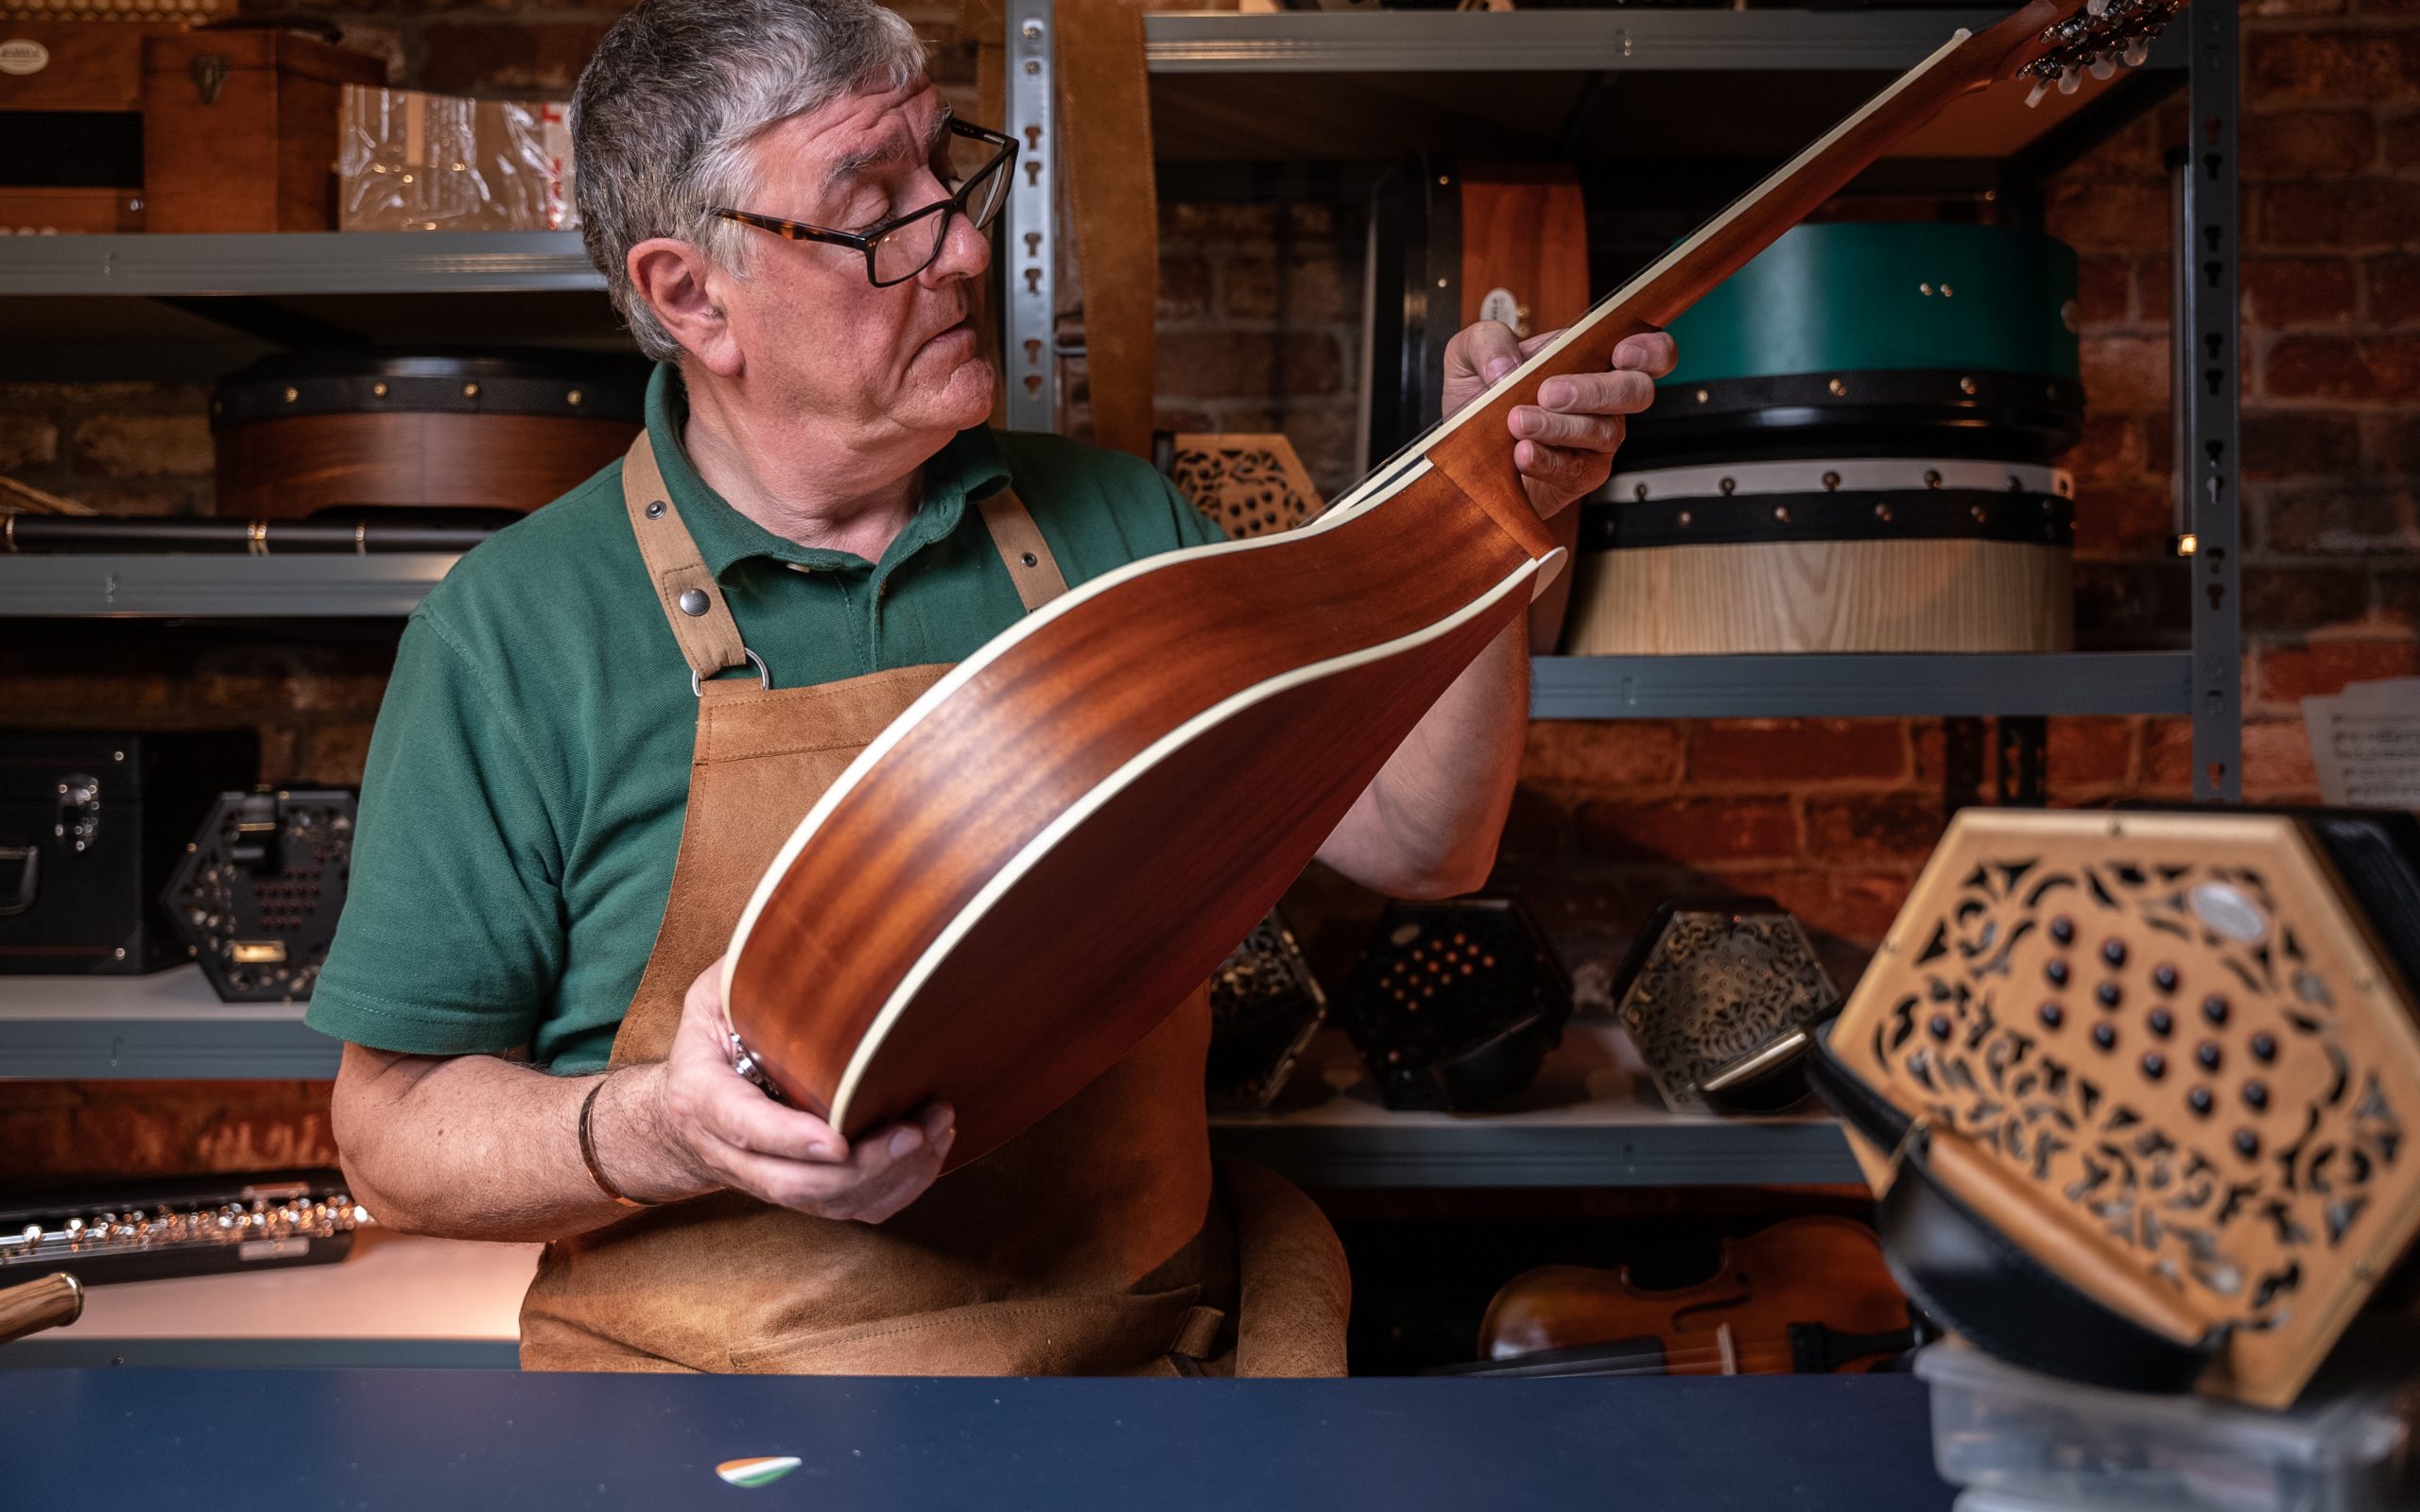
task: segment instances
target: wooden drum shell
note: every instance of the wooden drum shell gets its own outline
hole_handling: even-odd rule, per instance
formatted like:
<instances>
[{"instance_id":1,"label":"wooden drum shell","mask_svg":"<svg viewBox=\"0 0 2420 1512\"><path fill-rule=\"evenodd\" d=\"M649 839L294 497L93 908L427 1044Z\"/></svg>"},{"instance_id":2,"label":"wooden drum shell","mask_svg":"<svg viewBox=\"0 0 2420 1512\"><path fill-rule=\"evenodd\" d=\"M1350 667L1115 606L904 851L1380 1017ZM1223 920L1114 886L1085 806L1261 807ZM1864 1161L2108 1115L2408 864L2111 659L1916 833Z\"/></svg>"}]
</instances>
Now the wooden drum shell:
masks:
<instances>
[{"instance_id":1,"label":"wooden drum shell","mask_svg":"<svg viewBox=\"0 0 2420 1512\"><path fill-rule=\"evenodd\" d=\"M264 519L302 517L321 508L359 506L421 506L534 509L567 491L621 455L636 431L628 421L492 414L361 413L300 416L225 428L216 436L216 514Z\"/></svg>"}]
</instances>

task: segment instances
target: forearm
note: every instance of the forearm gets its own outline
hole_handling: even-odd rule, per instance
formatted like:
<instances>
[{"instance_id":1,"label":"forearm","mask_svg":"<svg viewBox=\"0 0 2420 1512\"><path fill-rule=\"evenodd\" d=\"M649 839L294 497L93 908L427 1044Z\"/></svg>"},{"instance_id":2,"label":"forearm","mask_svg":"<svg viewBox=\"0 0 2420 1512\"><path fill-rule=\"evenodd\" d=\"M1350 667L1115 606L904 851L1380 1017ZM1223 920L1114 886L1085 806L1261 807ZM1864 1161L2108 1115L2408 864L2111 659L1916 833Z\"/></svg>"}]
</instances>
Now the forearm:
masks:
<instances>
[{"instance_id":1,"label":"forearm","mask_svg":"<svg viewBox=\"0 0 2420 1512\"><path fill-rule=\"evenodd\" d=\"M558 1076L486 1055L441 1057L399 1056L348 1044L335 1091L331 1119L352 1193L385 1228L464 1239L545 1241L587 1231L628 1211L599 1190L581 1158L577 1137L580 1104L599 1078ZM655 1064L614 1073L598 1097L591 1121L598 1160L618 1188L648 1199L705 1190L658 1127L660 1101L653 1085L664 1070Z\"/></svg>"},{"instance_id":2,"label":"forearm","mask_svg":"<svg viewBox=\"0 0 2420 1512\"><path fill-rule=\"evenodd\" d=\"M1490 870L1517 778L1526 734L1530 682L1526 618L1517 618L1480 653L1415 726L1322 847L1319 857L1353 881L1394 897L1445 897L1482 886Z\"/></svg>"}]
</instances>

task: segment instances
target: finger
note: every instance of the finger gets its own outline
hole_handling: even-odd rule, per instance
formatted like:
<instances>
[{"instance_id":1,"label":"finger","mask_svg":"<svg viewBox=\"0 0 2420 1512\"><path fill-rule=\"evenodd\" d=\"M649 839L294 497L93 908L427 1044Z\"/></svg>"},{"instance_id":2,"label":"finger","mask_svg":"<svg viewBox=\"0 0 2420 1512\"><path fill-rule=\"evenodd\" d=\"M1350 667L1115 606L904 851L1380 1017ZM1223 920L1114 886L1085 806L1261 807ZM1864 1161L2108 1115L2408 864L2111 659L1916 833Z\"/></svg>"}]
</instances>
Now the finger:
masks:
<instances>
[{"instance_id":1,"label":"finger","mask_svg":"<svg viewBox=\"0 0 2420 1512\"><path fill-rule=\"evenodd\" d=\"M1619 418L1612 415L1564 414L1530 406L1516 406L1508 417L1508 428L1514 437L1552 446L1568 447L1610 453L1620 439Z\"/></svg>"},{"instance_id":2,"label":"finger","mask_svg":"<svg viewBox=\"0 0 2420 1512\"><path fill-rule=\"evenodd\" d=\"M1550 345L1564 335L1564 328L1558 329L1522 339L1518 346L1519 354L1525 360Z\"/></svg>"},{"instance_id":3,"label":"finger","mask_svg":"<svg viewBox=\"0 0 2420 1512\"><path fill-rule=\"evenodd\" d=\"M821 1117L776 1103L737 1075L716 1078L706 1090L700 1112L704 1132L725 1144L758 1155L789 1160L844 1163L852 1157L851 1143Z\"/></svg>"},{"instance_id":4,"label":"finger","mask_svg":"<svg viewBox=\"0 0 2420 1512\"><path fill-rule=\"evenodd\" d=\"M1658 378L1669 374L1677 365L1677 346L1669 335L1661 332L1651 332L1625 337L1616 348L1612 363L1616 369L1638 370Z\"/></svg>"},{"instance_id":5,"label":"finger","mask_svg":"<svg viewBox=\"0 0 2420 1512\"><path fill-rule=\"evenodd\" d=\"M1600 485L1611 471L1611 457L1606 452L1569 450L1522 440L1514 449L1515 469L1525 477L1550 487L1570 490L1589 490Z\"/></svg>"},{"instance_id":6,"label":"finger","mask_svg":"<svg viewBox=\"0 0 2420 1512\"><path fill-rule=\"evenodd\" d=\"M1458 375L1492 384L1517 366L1522 357L1521 348L1511 328L1498 321L1479 321L1461 330L1450 340L1445 356L1445 370L1449 379Z\"/></svg>"},{"instance_id":7,"label":"finger","mask_svg":"<svg viewBox=\"0 0 2420 1512\"><path fill-rule=\"evenodd\" d=\"M1656 397L1654 381L1646 371L1616 370L1562 375L1547 380L1539 387L1538 404L1546 409L1576 414L1617 415L1645 412Z\"/></svg>"}]
</instances>

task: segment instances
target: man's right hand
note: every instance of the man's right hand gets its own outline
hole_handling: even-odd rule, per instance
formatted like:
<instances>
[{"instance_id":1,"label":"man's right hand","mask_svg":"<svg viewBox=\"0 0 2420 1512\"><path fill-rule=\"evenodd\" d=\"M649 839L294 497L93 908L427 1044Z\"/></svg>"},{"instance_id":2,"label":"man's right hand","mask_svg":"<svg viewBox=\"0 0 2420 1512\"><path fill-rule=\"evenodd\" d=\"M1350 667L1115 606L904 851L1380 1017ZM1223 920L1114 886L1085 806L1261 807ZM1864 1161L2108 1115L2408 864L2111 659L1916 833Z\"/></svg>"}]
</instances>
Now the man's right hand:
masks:
<instances>
[{"instance_id":1,"label":"man's right hand","mask_svg":"<svg viewBox=\"0 0 2420 1512\"><path fill-rule=\"evenodd\" d=\"M669 1200L725 1187L817 1216L876 1223L908 1207L937 1178L955 1135L951 1108L933 1104L915 1120L870 1131L853 1143L819 1117L777 1103L733 1071L729 1058L718 960L692 983L669 1056L663 1064L618 1072L600 1097L592 1124L599 1163L627 1195L642 1201Z\"/></svg>"}]
</instances>

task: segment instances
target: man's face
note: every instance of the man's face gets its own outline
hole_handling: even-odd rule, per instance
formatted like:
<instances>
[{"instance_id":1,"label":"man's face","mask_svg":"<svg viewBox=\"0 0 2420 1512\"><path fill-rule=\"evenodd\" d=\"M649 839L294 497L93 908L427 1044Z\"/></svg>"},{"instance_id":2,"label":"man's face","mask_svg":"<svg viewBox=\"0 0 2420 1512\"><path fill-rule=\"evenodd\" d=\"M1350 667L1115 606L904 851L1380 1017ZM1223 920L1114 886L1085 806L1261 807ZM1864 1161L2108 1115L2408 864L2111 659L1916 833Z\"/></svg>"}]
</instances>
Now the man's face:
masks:
<instances>
[{"instance_id":1,"label":"man's face","mask_svg":"<svg viewBox=\"0 0 2420 1512\"><path fill-rule=\"evenodd\" d=\"M980 281L990 263L989 243L960 215L951 215L948 234L932 265L908 281L878 289L868 281L866 257L855 249L815 242L789 242L757 230L750 278L729 283L725 307L752 387L785 411L858 434L869 446L906 437L945 436L983 421L992 407L995 376L982 356L974 326ZM906 90L855 93L771 128L749 146L759 187L740 209L855 233L947 197L948 110L929 82L920 78Z\"/></svg>"}]
</instances>

